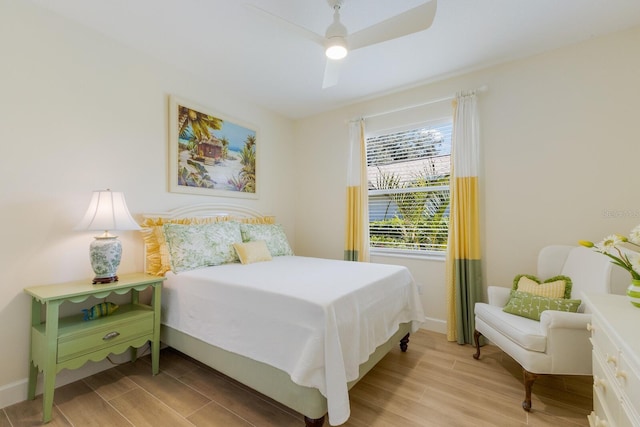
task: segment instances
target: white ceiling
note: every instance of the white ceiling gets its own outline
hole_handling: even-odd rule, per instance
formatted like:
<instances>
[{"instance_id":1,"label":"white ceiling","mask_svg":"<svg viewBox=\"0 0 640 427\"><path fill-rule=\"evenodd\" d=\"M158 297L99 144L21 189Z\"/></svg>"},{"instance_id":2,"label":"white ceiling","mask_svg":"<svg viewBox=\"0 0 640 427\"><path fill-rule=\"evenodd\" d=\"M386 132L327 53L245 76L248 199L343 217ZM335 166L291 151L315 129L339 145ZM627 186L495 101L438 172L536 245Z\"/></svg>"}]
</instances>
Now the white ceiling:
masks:
<instances>
[{"instance_id":1,"label":"white ceiling","mask_svg":"<svg viewBox=\"0 0 640 427\"><path fill-rule=\"evenodd\" d=\"M289 117L298 118L328 110L379 94L408 87L454 74L538 53L598 36L640 25L640 0L439 0L433 25L426 31L351 52L342 67L338 85L327 89L321 89L325 62L323 48L245 5L250 3L322 35L332 20L332 10L325 0L31 0L36 3L132 47L197 75L223 82L227 89ZM421 4L426 0L345 0L341 12L342 21L351 33Z\"/></svg>"}]
</instances>

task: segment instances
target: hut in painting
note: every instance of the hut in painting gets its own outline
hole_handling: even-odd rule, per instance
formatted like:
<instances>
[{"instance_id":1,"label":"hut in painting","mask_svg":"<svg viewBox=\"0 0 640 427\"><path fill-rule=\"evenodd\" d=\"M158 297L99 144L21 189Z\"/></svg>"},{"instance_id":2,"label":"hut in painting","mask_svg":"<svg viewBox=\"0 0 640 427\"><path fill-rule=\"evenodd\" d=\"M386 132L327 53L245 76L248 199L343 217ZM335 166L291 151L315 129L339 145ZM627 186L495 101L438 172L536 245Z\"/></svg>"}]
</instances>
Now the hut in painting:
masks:
<instances>
[{"instance_id":1,"label":"hut in painting","mask_svg":"<svg viewBox=\"0 0 640 427\"><path fill-rule=\"evenodd\" d=\"M210 139L199 142L197 148L198 154L198 158L203 158L206 165L213 165L216 161L221 159L222 154L222 150L223 146L220 140L212 136Z\"/></svg>"}]
</instances>

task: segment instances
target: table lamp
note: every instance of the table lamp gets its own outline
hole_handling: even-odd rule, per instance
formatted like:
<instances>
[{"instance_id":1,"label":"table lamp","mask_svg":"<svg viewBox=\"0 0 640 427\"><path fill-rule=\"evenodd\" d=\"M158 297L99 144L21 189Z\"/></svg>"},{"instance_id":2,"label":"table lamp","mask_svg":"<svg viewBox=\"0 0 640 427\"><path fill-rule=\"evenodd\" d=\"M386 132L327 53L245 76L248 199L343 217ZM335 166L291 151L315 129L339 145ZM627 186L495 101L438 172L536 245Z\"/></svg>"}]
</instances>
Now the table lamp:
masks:
<instances>
[{"instance_id":1,"label":"table lamp","mask_svg":"<svg viewBox=\"0 0 640 427\"><path fill-rule=\"evenodd\" d=\"M126 205L124 194L120 192L114 192L107 190L94 191L89 207L82 221L76 226L74 230L97 230L104 231L104 234L97 236L90 246L90 258L92 267L95 273L95 277L92 283L97 284L110 283L118 281L117 270L121 260L122 248L121 243L116 236L109 233L110 230L140 230L139 226L131 216Z\"/></svg>"}]
</instances>

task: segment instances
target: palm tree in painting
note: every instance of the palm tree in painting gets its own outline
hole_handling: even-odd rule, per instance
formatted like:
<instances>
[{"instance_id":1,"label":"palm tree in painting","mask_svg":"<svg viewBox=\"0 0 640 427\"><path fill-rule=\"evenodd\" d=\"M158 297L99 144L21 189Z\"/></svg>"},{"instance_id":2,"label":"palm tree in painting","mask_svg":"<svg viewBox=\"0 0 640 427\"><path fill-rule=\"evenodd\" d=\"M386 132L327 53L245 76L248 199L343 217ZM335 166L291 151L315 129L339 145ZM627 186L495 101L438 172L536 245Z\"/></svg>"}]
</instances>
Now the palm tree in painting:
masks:
<instances>
[{"instance_id":1,"label":"palm tree in painting","mask_svg":"<svg viewBox=\"0 0 640 427\"><path fill-rule=\"evenodd\" d=\"M242 184L242 191L255 193L256 189L256 139L255 135L248 135L245 141L245 144L240 153L240 161L242 165L242 169L240 173L240 177Z\"/></svg>"},{"instance_id":2,"label":"palm tree in painting","mask_svg":"<svg viewBox=\"0 0 640 427\"><path fill-rule=\"evenodd\" d=\"M255 150L256 140L256 136L251 134L249 135L247 135L247 137L245 141L245 145L249 146L249 148L253 149L254 152Z\"/></svg>"},{"instance_id":3,"label":"palm tree in painting","mask_svg":"<svg viewBox=\"0 0 640 427\"><path fill-rule=\"evenodd\" d=\"M187 141L186 148L190 153L191 157L196 156L200 156L199 152L201 143L213 139L212 135L212 131L222 129L223 124L223 120L180 105L178 107L178 132L179 140ZM213 183L206 169L198 163L188 159L184 164L179 159L178 172L178 179L179 185L213 188Z\"/></svg>"},{"instance_id":4,"label":"palm tree in painting","mask_svg":"<svg viewBox=\"0 0 640 427\"><path fill-rule=\"evenodd\" d=\"M183 106L179 106L178 119L178 133L180 137L191 134L197 142L211 139L211 134L210 130L222 130L223 120L210 115L193 110Z\"/></svg>"},{"instance_id":5,"label":"palm tree in painting","mask_svg":"<svg viewBox=\"0 0 640 427\"><path fill-rule=\"evenodd\" d=\"M222 150L221 157L224 161L225 160L228 158L228 148L230 143L228 139L226 137L222 137L220 140L222 145Z\"/></svg>"}]
</instances>

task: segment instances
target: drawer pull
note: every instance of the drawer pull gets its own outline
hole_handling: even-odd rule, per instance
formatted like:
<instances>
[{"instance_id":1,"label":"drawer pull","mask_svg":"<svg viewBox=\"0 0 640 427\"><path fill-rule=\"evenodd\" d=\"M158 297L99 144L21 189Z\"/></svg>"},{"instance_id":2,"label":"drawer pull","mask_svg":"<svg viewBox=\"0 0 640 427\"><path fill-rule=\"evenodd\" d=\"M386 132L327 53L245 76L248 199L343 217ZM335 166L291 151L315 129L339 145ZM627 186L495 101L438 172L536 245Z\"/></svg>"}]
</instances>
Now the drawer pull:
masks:
<instances>
[{"instance_id":1,"label":"drawer pull","mask_svg":"<svg viewBox=\"0 0 640 427\"><path fill-rule=\"evenodd\" d=\"M626 371L616 370L615 375L616 378L622 378L626 380L627 379L627 375Z\"/></svg>"},{"instance_id":2,"label":"drawer pull","mask_svg":"<svg viewBox=\"0 0 640 427\"><path fill-rule=\"evenodd\" d=\"M120 333L116 331L114 331L106 334L102 339L105 341L115 338L120 335Z\"/></svg>"},{"instance_id":3,"label":"drawer pull","mask_svg":"<svg viewBox=\"0 0 640 427\"><path fill-rule=\"evenodd\" d=\"M595 329L591 323L589 322L588 324L587 322L586 329L591 332L595 330Z\"/></svg>"},{"instance_id":4,"label":"drawer pull","mask_svg":"<svg viewBox=\"0 0 640 427\"><path fill-rule=\"evenodd\" d=\"M617 365L617 357L615 356L606 354L606 359L607 363L612 363L613 365Z\"/></svg>"},{"instance_id":5,"label":"drawer pull","mask_svg":"<svg viewBox=\"0 0 640 427\"><path fill-rule=\"evenodd\" d=\"M599 376L594 375L593 377L594 381L594 387L600 387L605 390L606 390L606 382L604 379L597 377Z\"/></svg>"}]
</instances>

